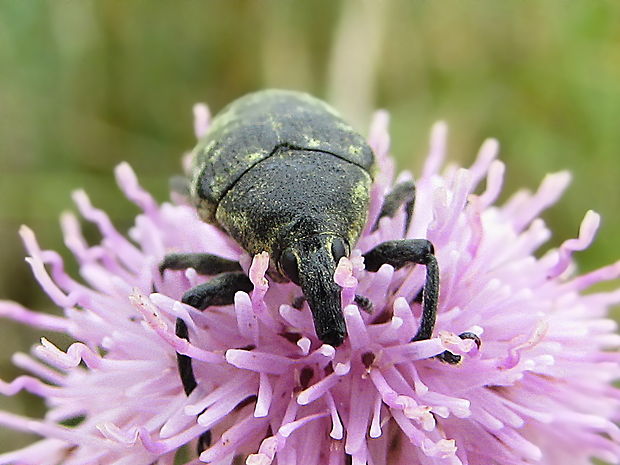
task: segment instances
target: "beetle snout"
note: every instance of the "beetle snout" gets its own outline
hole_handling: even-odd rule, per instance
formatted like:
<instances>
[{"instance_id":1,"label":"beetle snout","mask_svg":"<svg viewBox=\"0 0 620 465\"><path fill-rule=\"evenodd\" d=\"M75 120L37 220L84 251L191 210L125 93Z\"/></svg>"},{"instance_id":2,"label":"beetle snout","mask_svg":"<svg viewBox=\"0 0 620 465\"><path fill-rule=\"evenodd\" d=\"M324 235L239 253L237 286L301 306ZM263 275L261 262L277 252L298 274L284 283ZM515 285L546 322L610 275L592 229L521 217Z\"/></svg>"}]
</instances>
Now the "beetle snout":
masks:
<instances>
[{"instance_id":1,"label":"beetle snout","mask_svg":"<svg viewBox=\"0 0 620 465\"><path fill-rule=\"evenodd\" d=\"M297 244L296 256L299 257L298 264L298 275L299 283L312 313L316 334L321 341L336 347L342 344L347 334L346 327L341 305L341 288L334 282L334 274L336 266L335 255L341 255L344 251L344 246L337 245L334 252L333 247L333 237L326 235L319 235L304 239ZM338 248L343 249L342 253Z\"/></svg>"},{"instance_id":2,"label":"beetle snout","mask_svg":"<svg viewBox=\"0 0 620 465\"><path fill-rule=\"evenodd\" d=\"M334 347L340 346L343 342L346 336L346 332L334 330L330 330L324 334L318 336L321 341Z\"/></svg>"},{"instance_id":3,"label":"beetle snout","mask_svg":"<svg viewBox=\"0 0 620 465\"><path fill-rule=\"evenodd\" d=\"M322 268L321 263L311 262L303 265L300 271L301 286L313 316L316 334L321 341L335 347L341 345L347 335L345 322L341 306L341 289L333 280L335 265L331 264ZM308 273L304 273L307 269Z\"/></svg>"}]
</instances>

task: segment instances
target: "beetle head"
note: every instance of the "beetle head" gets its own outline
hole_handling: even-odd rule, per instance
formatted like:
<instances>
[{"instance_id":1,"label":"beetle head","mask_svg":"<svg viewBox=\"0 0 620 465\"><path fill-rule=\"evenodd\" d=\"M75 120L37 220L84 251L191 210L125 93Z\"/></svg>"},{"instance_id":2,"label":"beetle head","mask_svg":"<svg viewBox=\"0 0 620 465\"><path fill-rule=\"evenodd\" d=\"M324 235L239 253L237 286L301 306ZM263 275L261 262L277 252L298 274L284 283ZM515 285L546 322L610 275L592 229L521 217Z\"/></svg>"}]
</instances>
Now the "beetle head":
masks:
<instances>
[{"instance_id":1,"label":"beetle head","mask_svg":"<svg viewBox=\"0 0 620 465\"><path fill-rule=\"evenodd\" d=\"M334 274L338 261L349 254L349 247L346 241L340 236L328 234L317 234L300 240L283 250L278 260L279 272L300 286L311 310L317 335L320 340L335 347L340 345L346 336L346 328L341 306L341 288L334 282Z\"/></svg>"}]
</instances>

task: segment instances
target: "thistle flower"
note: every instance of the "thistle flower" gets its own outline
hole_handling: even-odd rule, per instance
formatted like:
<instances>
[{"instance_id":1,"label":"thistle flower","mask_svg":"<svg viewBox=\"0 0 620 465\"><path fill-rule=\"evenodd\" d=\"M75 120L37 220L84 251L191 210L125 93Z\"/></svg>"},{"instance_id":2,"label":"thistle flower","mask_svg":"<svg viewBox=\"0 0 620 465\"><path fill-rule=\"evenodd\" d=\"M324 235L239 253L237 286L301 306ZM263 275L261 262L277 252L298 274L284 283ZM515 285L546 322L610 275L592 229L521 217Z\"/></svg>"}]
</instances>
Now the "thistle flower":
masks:
<instances>
[{"instance_id":1,"label":"thistle flower","mask_svg":"<svg viewBox=\"0 0 620 465\"><path fill-rule=\"evenodd\" d=\"M39 434L43 439L21 450L0 454L0 464L56 465L101 464L222 464L451 464L587 464L594 456L617 464L620 460L620 432L616 424L620 406L620 391L610 384L620 377L617 326L606 316L610 306L620 301L620 291L584 293L594 284L620 276L620 262L583 275L576 274L572 254L589 246L599 224L598 214L587 212L577 237L539 256L534 254L551 235L538 214L556 201L570 180L566 172L549 175L535 194L521 190L502 206L494 206L502 185L504 165L496 160L497 142L487 140L470 169L449 166L441 173L447 128L441 122L433 128L428 158L417 184L417 209L407 225L405 212L381 220L376 230L366 229L350 258L340 261L334 278L340 286L349 338L338 349L319 343L308 307L294 308L301 291L292 283L269 283L265 278L269 257L263 253L251 258L217 228L199 221L194 210L181 199L160 205L141 188L128 164L120 164L115 175L125 195L142 209L127 237L116 230L105 213L93 207L82 190L73 196L81 215L100 229L103 239L98 245L88 245L73 214L61 216L66 245L79 261L82 283L66 274L59 253L41 249L30 229L20 229L33 273L46 293L63 311L62 316L40 314L10 302L0 302L0 314L28 325L69 335L75 341L65 352L44 338L29 354L14 354L14 364L31 373L0 384L1 394L12 395L24 389L45 399L48 409L44 419L34 419L0 411L1 426ZM425 280L423 266L395 270L386 264L376 273L365 272L361 254L384 240L426 237L434 243L441 272L441 293L434 339L411 342L421 313L417 296ZM178 301L185 290L205 280L193 270L159 273L158 267L167 252L206 252L242 261L255 287L251 293L237 292L234 304L200 312ZM393 161L388 156L387 114L377 113L369 135L379 169L373 186L368 225L375 224L384 195L393 183ZM189 397L185 396L176 365L176 352L191 357L198 385ZM210 430L213 443L195 459L180 451ZM203 135L209 123L205 106L196 107L196 135ZM174 319L182 318L189 327L191 343L174 335ZM355 294L367 296L374 304L374 313L361 312L354 302ZM462 357L459 365L445 364L435 356L447 350ZM482 340L480 347L455 335L468 331ZM473 193L486 176L486 187L478 194Z\"/></svg>"}]
</instances>

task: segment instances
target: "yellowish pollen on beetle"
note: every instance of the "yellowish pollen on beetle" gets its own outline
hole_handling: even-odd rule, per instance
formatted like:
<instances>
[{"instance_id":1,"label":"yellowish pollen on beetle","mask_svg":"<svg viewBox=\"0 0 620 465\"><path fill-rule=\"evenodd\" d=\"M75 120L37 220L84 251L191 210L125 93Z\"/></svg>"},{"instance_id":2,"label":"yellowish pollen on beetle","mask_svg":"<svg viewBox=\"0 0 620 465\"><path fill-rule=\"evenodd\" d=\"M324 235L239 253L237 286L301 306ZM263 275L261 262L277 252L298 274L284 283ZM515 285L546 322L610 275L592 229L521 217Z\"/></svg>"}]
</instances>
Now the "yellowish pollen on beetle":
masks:
<instances>
[{"instance_id":1,"label":"yellowish pollen on beetle","mask_svg":"<svg viewBox=\"0 0 620 465\"><path fill-rule=\"evenodd\" d=\"M265 150L261 150L256 152L246 154L245 157L248 162L257 162L263 159L269 153Z\"/></svg>"},{"instance_id":2,"label":"yellowish pollen on beetle","mask_svg":"<svg viewBox=\"0 0 620 465\"><path fill-rule=\"evenodd\" d=\"M308 137L310 136L305 135L306 143L307 147L310 148L315 148L320 146L321 142L320 140L314 138Z\"/></svg>"},{"instance_id":3,"label":"yellowish pollen on beetle","mask_svg":"<svg viewBox=\"0 0 620 465\"><path fill-rule=\"evenodd\" d=\"M348 148L350 154L352 155L356 155L360 153L361 153L361 147L358 145L350 145Z\"/></svg>"}]
</instances>

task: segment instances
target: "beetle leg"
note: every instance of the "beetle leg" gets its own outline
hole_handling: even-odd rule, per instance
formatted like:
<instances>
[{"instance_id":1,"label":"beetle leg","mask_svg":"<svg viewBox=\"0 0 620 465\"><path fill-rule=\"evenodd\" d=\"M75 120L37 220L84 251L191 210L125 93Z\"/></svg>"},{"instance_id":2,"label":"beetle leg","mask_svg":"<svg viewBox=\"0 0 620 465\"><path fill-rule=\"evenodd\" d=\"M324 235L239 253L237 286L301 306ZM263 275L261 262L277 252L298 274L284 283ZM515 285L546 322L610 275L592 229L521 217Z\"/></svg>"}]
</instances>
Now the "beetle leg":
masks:
<instances>
[{"instance_id":1,"label":"beetle leg","mask_svg":"<svg viewBox=\"0 0 620 465\"><path fill-rule=\"evenodd\" d=\"M234 296L237 291L251 292L253 285L247 276L241 272L228 272L215 277L209 281L199 285L187 291L182 298L182 302L202 311L212 305L228 305L234 303ZM188 397L197 385L190 357L177 353L177 360L180 377L185 392ZM177 317L175 333L179 337L189 341L189 332L186 323L181 319ZM199 454L211 443L211 436L210 431L206 431L198 438L198 452Z\"/></svg>"},{"instance_id":2,"label":"beetle leg","mask_svg":"<svg viewBox=\"0 0 620 465\"><path fill-rule=\"evenodd\" d=\"M442 361L449 364L457 364L461 362L462 357L447 350L435 357ZM469 332L465 332L458 335L462 339L472 339L475 343L479 349L481 345L481 340L476 334Z\"/></svg>"},{"instance_id":3,"label":"beetle leg","mask_svg":"<svg viewBox=\"0 0 620 465\"><path fill-rule=\"evenodd\" d=\"M226 259L215 255L204 253L173 253L165 256L163 262L159 265L159 270L162 275L166 269L175 270L183 270L189 268L194 268L198 274L205 275L216 275L224 272L241 271L241 267L238 262Z\"/></svg>"},{"instance_id":4,"label":"beetle leg","mask_svg":"<svg viewBox=\"0 0 620 465\"><path fill-rule=\"evenodd\" d=\"M425 239L404 239L383 242L368 252L364 256L366 270L376 272L384 264L392 265L396 270L411 263L426 265L426 278L422 293L422 316L419 328L411 341L416 341L430 339L435 325L439 291L439 268L434 253L434 248L431 242ZM458 364L461 360L461 356L445 351L436 357L449 364ZM480 339L474 333L463 333L459 336L464 339L473 339L479 347Z\"/></svg>"},{"instance_id":5,"label":"beetle leg","mask_svg":"<svg viewBox=\"0 0 620 465\"><path fill-rule=\"evenodd\" d=\"M389 264L397 270L410 263L426 265L426 277L422 300L423 312L419 328L412 341L429 339L432 335L436 317L439 289L439 268L434 253L434 248L430 241L423 239L404 239L383 242L364 255L365 267L367 271L376 272L384 264Z\"/></svg>"},{"instance_id":6,"label":"beetle leg","mask_svg":"<svg viewBox=\"0 0 620 465\"><path fill-rule=\"evenodd\" d=\"M416 191L414 180L408 180L398 184L386 195L379 215L372 229L373 232L378 228L380 219L386 216L393 217L401 206L404 204L406 215L405 224L408 225L413 213Z\"/></svg>"},{"instance_id":7,"label":"beetle leg","mask_svg":"<svg viewBox=\"0 0 620 465\"><path fill-rule=\"evenodd\" d=\"M356 294L354 300L355 304L362 310L367 313L372 313L373 311L373 303L368 297Z\"/></svg>"},{"instance_id":8,"label":"beetle leg","mask_svg":"<svg viewBox=\"0 0 620 465\"><path fill-rule=\"evenodd\" d=\"M212 438L211 431L207 430L199 436L196 446L196 451L198 456L211 445Z\"/></svg>"},{"instance_id":9,"label":"beetle leg","mask_svg":"<svg viewBox=\"0 0 620 465\"><path fill-rule=\"evenodd\" d=\"M240 291L250 292L254 287L247 276L241 272L228 272L215 277L209 281L199 285L187 291L182 298L182 302L202 311L208 307L214 305L229 305L233 303L235 292ZM181 378L187 396L193 391L197 384L194 375L191 360L187 355L177 354L178 365ZM176 324L176 335L189 341L187 324L181 319L177 317Z\"/></svg>"}]
</instances>

